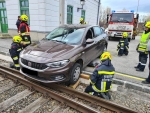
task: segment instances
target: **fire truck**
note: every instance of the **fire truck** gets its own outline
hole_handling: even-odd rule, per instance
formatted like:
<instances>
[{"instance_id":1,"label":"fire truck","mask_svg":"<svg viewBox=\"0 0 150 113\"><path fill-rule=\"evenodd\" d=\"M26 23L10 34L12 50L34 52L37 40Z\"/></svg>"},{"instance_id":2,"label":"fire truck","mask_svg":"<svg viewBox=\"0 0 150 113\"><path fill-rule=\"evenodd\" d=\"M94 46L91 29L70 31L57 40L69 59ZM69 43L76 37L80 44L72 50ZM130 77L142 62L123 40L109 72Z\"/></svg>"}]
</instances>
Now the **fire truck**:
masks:
<instances>
[{"instance_id":1,"label":"fire truck","mask_svg":"<svg viewBox=\"0 0 150 113\"><path fill-rule=\"evenodd\" d=\"M133 10L129 11L114 11L114 9L110 15L107 15L108 31L108 36L110 41L111 38L122 37L122 33L125 32L129 33L128 34L128 41L130 42L131 39L135 39L137 26L139 16L140 15L136 13L135 15Z\"/></svg>"}]
</instances>

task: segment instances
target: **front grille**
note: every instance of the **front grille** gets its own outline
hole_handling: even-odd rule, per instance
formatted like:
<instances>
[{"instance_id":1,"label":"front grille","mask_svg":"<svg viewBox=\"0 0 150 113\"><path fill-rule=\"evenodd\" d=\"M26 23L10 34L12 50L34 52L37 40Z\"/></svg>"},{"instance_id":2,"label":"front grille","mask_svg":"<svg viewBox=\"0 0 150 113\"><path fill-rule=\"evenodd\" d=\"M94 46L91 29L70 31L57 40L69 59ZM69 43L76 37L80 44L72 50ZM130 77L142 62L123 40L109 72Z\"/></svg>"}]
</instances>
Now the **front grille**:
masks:
<instances>
[{"instance_id":1,"label":"front grille","mask_svg":"<svg viewBox=\"0 0 150 113\"><path fill-rule=\"evenodd\" d=\"M37 63L26 60L22 58L21 57L21 62L25 65L33 68L43 70L41 69L46 69L48 67L43 63Z\"/></svg>"}]
</instances>

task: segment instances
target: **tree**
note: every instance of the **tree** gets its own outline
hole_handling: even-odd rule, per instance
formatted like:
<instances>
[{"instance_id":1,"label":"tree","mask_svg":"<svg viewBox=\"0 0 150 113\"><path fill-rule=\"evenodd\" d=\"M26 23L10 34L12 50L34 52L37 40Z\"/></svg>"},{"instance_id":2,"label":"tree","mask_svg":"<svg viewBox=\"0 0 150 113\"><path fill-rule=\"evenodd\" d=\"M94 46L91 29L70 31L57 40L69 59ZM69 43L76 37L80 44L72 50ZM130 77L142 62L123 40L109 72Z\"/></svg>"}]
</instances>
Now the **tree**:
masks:
<instances>
[{"instance_id":1,"label":"tree","mask_svg":"<svg viewBox=\"0 0 150 113\"><path fill-rule=\"evenodd\" d=\"M111 15L110 14L111 12L111 8L109 7L105 7L101 6L100 9L100 20L99 25L105 27L105 26L107 22L107 14Z\"/></svg>"}]
</instances>

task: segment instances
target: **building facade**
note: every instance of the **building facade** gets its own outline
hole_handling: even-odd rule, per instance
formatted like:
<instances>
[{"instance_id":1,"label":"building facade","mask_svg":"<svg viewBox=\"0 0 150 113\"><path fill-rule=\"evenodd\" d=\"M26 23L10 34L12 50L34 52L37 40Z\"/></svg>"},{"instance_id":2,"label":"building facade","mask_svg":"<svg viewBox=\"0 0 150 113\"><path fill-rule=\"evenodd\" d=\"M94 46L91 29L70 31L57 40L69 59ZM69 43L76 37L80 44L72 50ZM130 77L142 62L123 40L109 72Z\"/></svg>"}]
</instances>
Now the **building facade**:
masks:
<instances>
[{"instance_id":1,"label":"building facade","mask_svg":"<svg viewBox=\"0 0 150 113\"><path fill-rule=\"evenodd\" d=\"M0 12L1 32L4 33L9 33L11 36L16 35L17 35L17 29L16 25L17 17L22 14L25 14L29 16L29 23L31 31L31 34L32 40L39 40L43 38L47 32L53 31L52 30L60 25L65 24L79 24L79 21L82 16L88 24L94 24L94 26L97 22L98 16L97 17L98 11L98 0L85 0L85 5L84 3L83 9L77 10L77 8L81 8L80 0L0 0Z\"/></svg>"}]
</instances>

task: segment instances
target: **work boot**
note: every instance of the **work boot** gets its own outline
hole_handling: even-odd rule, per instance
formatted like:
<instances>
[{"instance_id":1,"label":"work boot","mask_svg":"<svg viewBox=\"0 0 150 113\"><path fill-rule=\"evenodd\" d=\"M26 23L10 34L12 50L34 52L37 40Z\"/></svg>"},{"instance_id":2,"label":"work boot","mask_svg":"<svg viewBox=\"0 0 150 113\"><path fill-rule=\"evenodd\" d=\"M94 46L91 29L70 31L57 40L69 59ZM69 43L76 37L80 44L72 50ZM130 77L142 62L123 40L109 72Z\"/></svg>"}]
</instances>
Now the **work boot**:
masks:
<instances>
[{"instance_id":1,"label":"work boot","mask_svg":"<svg viewBox=\"0 0 150 113\"><path fill-rule=\"evenodd\" d=\"M20 70L20 67L15 67L16 70Z\"/></svg>"},{"instance_id":2,"label":"work boot","mask_svg":"<svg viewBox=\"0 0 150 113\"><path fill-rule=\"evenodd\" d=\"M136 66L134 68L136 69L140 67Z\"/></svg>"},{"instance_id":3,"label":"work boot","mask_svg":"<svg viewBox=\"0 0 150 113\"><path fill-rule=\"evenodd\" d=\"M136 68L136 71L142 72L145 71L138 68Z\"/></svg>"},{"instance_id":4,"label":"work boot","mask_svg":"<svg viewBox=\"0 0 150 113\"><path fill-rule=\"evenodd\" d=\"M147 82L146 80L141 82L144 84L150 84L150 82Z\"/></svg>"},{"instance_id":5,"label":"work boot","mask_svg":"<svg viewBox=\"0 0 150 113\"><path fill-rule=\"evenodd\" d=\"M10 68L15 68L14 64L10 64Z\"/></svg>"}]
</instances>

